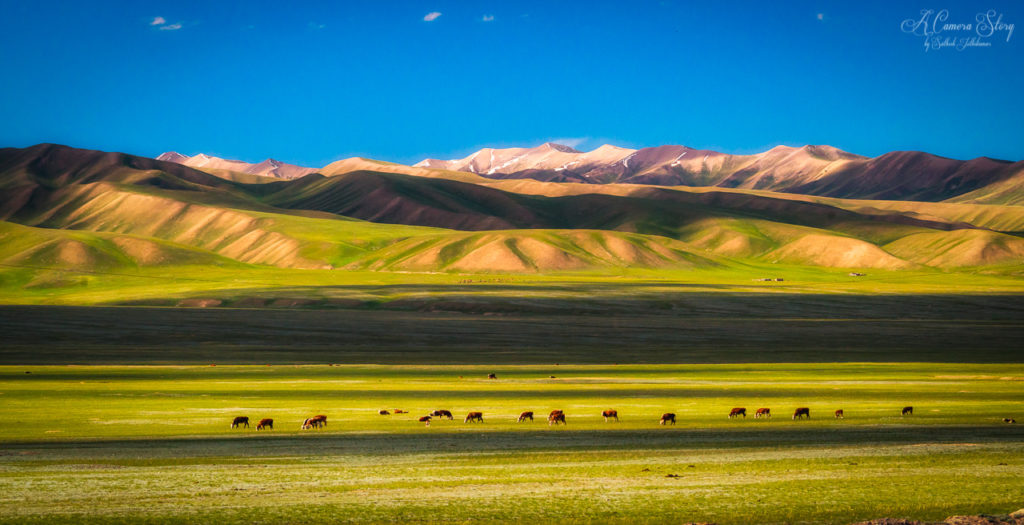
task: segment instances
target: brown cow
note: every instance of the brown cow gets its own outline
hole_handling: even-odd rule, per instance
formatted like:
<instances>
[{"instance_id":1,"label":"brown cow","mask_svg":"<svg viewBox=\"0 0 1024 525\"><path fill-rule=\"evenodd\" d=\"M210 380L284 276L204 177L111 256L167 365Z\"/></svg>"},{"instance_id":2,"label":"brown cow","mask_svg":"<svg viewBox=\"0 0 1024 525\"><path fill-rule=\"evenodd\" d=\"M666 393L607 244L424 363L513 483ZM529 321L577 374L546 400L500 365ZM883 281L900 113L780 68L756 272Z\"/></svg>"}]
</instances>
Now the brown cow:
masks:
<instances>
[{"instance_id":1,"label":"brown cow","mask_svg":"<svg viewBox=\"0 0 1024 525\"><path fill-rule=\"evenodd\" d=\"M306 418L302 424L300 428L300 429L304 430L313 428L312 418Z\"/></svg>"},{"instance_id":2,"label":"brown cow","mask_svg":"<svg viewBox=\"0 0 1024 525\"><path fill-rule=\"evenodd\" d=\"M401 409L394 409L393 413L394 412L396 414L401 414L406 413L408 412Z\"/></svg>"},{"instance_id":3,"label":"brown cow","mask_svg":"<svg viewBox=\"0 0 1024 525\"><path fill-rule=\"evenodd\" d=\"M733 408L730 412L728 418L732 418L740 416L746 417L746 409L742 407Z\"/></svg>"},{"instance_id":4,"label":"brown cow","mask_svg":"<svg viewBox=\"0 0 1024 525\"><path fill-rule=\"evenodd\" d=\"M839 409L835 411L834 415L836 419L843 419L845 418L844 411L843 409Z\"/></svg>"},{"instance_id":5,"label":"brown cow","mask_svg":"<svg viewBox=\"0 0 1024 525\"><path fill-rule=\"evenodd\" d=\"M449 420L453 420L453 415L449 410L445 410L441 409L442 410L437 410L433 411L430 415L434 417L438 417L439 418L444 417Z\"/></svg>"},{"instance_id":6,"label":"brown cow","mask_svg":"<svg viewBox=\"0 0 1024 525\"><path fill-rule=\"evenodd\" d=\"M256 427L257 431L265 429L273 429L273 419L268 418L264 418L259 421Z\"/></svg>"},{"instance_id":7,"label":"brown cow","mask_svg":"<svg viewBox=\"0 0 1024 525\"><path fill-rule=\"evenodd\" d=\"M483 423L483 416L482 412L478 412L474 411L475 412L469 412L466 417L464 421L465 423L474 422L478 422Z\"/></svg>"},{"instance_id":8,"label":"brown cow","mask_svg":"<svg viewBox=\"0 0 1024 525\"><path fill-rule=\"evenodd\" d=\"M497 379L497 378L496 374L492 373L491 373L489 374L488 375L488 379Z\"/></svg>"},{"instance_id":9,"label":"brown cow","mask_svg":"<svg viewBox=\"0 0 1024 525\"><path fill-rule=\"evenodd\" d=\"M601 413L607 423L609 419L614 419L617 423L619 420L617 410L606 410Z\"/></svg>"},{"instance_id":10,"label":"brown cow","mask_svg":"<svg viewBox=\"0 0 1024 525\"><path fill-rule=\"evenodd\" d=\"M758 408L755 413L755 418L771 418L770 408Z\"/></svg>"},{"instance_id":11,"label":"brown cow","mask_svg":"<svg viewBox=\"0 0 1024 525\"><path fill-rule=\"evenodd\" d=\"M534 419L534 413L531 411L525 411L520 414L517 421L521 423L528 419L532 422Z\"/></svg>"},{"instance_id":12,"label":"brown cow","mask_svg":"<svg viewBox=\"0 0 1024 525\"><path fill-rule=\"evenodd\" d=\"M245 428L249 428L249 418L245 416L239 416L234 418L230 428L237 428L243 425Z\"/></svg>"},{"instance_id":13,"label":"brown cow","mask_svg":"<svg viewBox=\"0 0 1024 525\"><path fill-rule=\"evenodd\" d=\"M549 416L548 420L550 425L557 425L560 421L563 425L566 424L565 414L561 410L557 410L552 412Z\"/></svg>"},{"instance_id":14,"label":"brown cow","mask_svg":"<svg viewBox=\"0 0 1024 525\"><path fill-rule=\"evenodd\" d=\"M796 408L792 419L795 420L801 418L805 418L809 419L810 415L809 414L809 408L806 407Z\"/></svg>"},{"instance_id":15,"label":"brown cow","mask_svg":"<svg viewBox=\"0 0 1024 525\"><path fill-rule=\"evenodd\" d=\"M419 422L421 422L425 423L425 426L429 426L432 418L432 416L428 415L427 416L423 416L418 419Z\"/></svg>"},{"instance_id":16,"label":"brown cow","mask_svg":"<svg viewBox=\"0 0 1024 525\"><path fill-rule=\"evenodd\" d=\"M912 415L913 415L913 407L911 406L907 406L902 409L901 416Z\"/></svg>"},{"instance_id":17,"label":"brown cow","mask_svg":"<svg viewBox=\"0 0 1024 525\"><path fill-rule=\"evenodd\" d=\"M378 411L379 415L386 415L384 416L390 415L390 412L387 410L382 410L384 409Z\"/></svg>"},{"instance_id":18,"label":"brown cow","mask_svg":"<svg viewBox=\"0 0 1024 525\"><path fill-rule=\"evenodd\" d=\"M311 419L315 426L319 427L326 426L327 422L327 415L316 415Z\"/></svg>"},{"instance_id":19,"label":"brown cow","mask_svg":"<svg viewBox=\"0 0 1024 525\"><path fill-rule=\"evenodd\" d=\"M666 425L667 422L671 422L672 426L676 424L676 415L673 413L665 413L662 415L659 425Z\"/></svg>"}]
</instances>

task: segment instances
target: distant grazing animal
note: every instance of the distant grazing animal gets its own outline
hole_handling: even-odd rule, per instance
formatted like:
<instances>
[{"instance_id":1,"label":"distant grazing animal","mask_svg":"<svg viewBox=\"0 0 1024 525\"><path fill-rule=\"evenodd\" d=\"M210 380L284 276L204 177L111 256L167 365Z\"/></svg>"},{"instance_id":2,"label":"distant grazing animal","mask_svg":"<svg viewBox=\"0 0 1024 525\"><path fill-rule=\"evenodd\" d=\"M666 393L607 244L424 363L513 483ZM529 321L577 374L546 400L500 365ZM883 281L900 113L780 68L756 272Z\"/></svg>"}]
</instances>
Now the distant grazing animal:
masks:
<instances>
[{"instance_id":1,"label":"distant grazing animal","mask_svg":"<svg viewBox=\"0 0 1024 525\"><path fill-rule=\"evenodd\" d=\"M566 424L565 414L561 410L557 410L552 412L549 416L548 420L550 425L556 425L559 423Z\"/></svg>"},{"instance_id":2,"label":"distant grazing animal","mask_svg":"<svg viewBox=\"0 0 1024 525\"><path fill-rule=\"evenodd\" d=\"M390 412L387 410L379 410L379 415L390 415Z\"/></svg>"},{"instance_id":3,"label":"distant grazing animal","mask_svg":"<svg viewBox=\"0 0 1024 525\"><path fill-rule=\"evenodd\" d=\"M564 413L563 410L557 409L550 411L549 417Z\"/></svg>"},{"instance_id":4,"label":"distant grazing animal","mask_svg":"<svg viewBox=\"0 0 1024 525\"><path fill-rule=\"evenodd\" d=\"M617 410L606 410L601 413L607 423L609 419L614 419L617 423L619 420Z\"/></svg>"},{"instance_id":5,"label":"distant grazing animal","mask_svg":"<svg viewBox=\"0 0 1024 525\"><path fill-rule=\"evenodd\" d=\"M1010 424L1014 424L1016 423L1015 419L1009 418L1003 418L1003 422L1006 423Z\"/></svg>"},{"instance_id":6,"label":"distant grazing animal","mask_svg":"<svg viewBox=\"0 0 1024 525\"><path fill-rule=\"evenodd\" d=\"M771 418L770 408L758 408L755 413L755 418Z\"/></svg>"},{"instance_id":7,"label":"distant grazing animal","mask_svg":"<svg viewBox=\"0 0 1024 525\"><path fill-rule=\"evenodd\" d=\"M300 428L300 429L304 430L313 428L312 419L313 418L306 418L302 424Z\"/></svg>"},{"instance_id":8,"label":"distant grazing animal","mask_svg":"<svg viewBox=\"0 0 1024 525\"><path fill-rule=\"evenodd\" d=\"M671 422L672 426L676 424L676 415L673 413L664 413L662 416L659 424L664 425L668 422Z\"/></svg>"},{"instance_id":9,"label":"distant grazing animal","mask_svg":"<svg viewBox=\"0 0 1024 525\"><path fill-rule=\"evenodd\" d=\"M268 418L264 418L259 421L256 427L257 431L265 429L273 429L273 419Z\"/></svg>"},{"instance_id":10,"label":"distant grazing animal","mask_svg":"<svg viewBox=\"0 0 1024 525\"><path fill-rule=\"evenodd\" d=\"M432 416L426 415L428 416L423 416L418 419L419 422L421 422L425 423L425 426L429 426L432 418Z\"/></svg>"},{"instance_id":11,"label":"distant grazing animal","mask_svg":"<svg viewBox=\"0 0 1024 525\"><path fill-rule=\"evenodd\" d=\"M407 413L407 412L401 409L394 409L394 413L396 414L400 414Z\"/></svg>"},{"instance_id":12,"label":"distant grazing animal","mask_svg":"<svg viewBox=\"0 0 1024 525\"><path fill-rule=\"evenodd\" d=\"M482 412L478 412L474 411L475 412L469 412L466 417L464 422L467 423L476 421L482 423L483 421L483 416Z\"/></svg>"},{"instance_id":13,"label":"distant grazing animal","mask_svg":"<svg viewBox=\"0 0 1024 525\"><path fill-rule=\"evenodd\" d=\"M249 418L245 416L239 416L234 418L230 428L236 428L240 426L244 425L245 428L249 428Z\"/></svg>"},{"instance_id":14,"label":"distant grazing animal","mask_svg":"<svg viewBox=\"0 0 1024 525\"><path fill-rule=\"evenodd\" d=\"M318 427L322 426L326 426L327 422L327 415L317 415L312 418L314 425Z\"/></svg>"},{"instance_id":15,"label":"distant grazing animal","mask_svg":"<svg viewBox=\"0 0 1024 525\"><path fill-rule=\"evenodd\" d=\"M431 413L431 416L437 417L439 418L444 417L452 421L453 415L449 410L445 410L436 410Z\"/></svg>"},{"instance_id":16,"label":"distant grazing animal","mask_svg":"<svg viewBox=\"0 0 1024 525\"><path fill-rule=\"evenodd\" d=\"M519 422L523 422L527 419L528 419L532 422L534 419L534 413L531 411L525 411L520 414L517 421Z\"/></svg>"},{"instance_id":17,"label":"distant grazing animal","mask_svg":"<svg viewBox=\"0 0 1024 525\"><path fill-rule=\"evenodd\" d=\"M730 412L728 418L732 418L741 416L745 418L746 416L746 409L742 407L733 408Z\"/></svg>"},{"instance_id":18,"label":"distant grazing animal","mask_svg":"<svg viewBox=\"0 0 1024 525\"><path fill-rule=\"evenodd\" d=\"M835 418L840 419L845 418L843 409L837 409L834 414Z\"/></svg>"},{"instance_id":19,"label":"distant grazing animal","mask_svg":"<svg viewBox=\"0 0 1024 525\"><path fill-rule=\"evenodd\" d=\"M489 374L488 375L488 379L497 379L497 378L496 374L492 373L491 373Z\"/></svg>"},{"instance_id":20,"label":"distant grazing animal","mask_svg":"<svg viewBox=\"0 0 1024 525\"><path fill-rule=\"evenodd\" d=\"M793 419L806 418L810 418L809 412L809 408L805 407L801 407L796 409L793 416Z\"/></svg>"},{"instance_id":21,"label":"distant grazing animal","mask_svg":"<svg viewBox=\"0 0 1024 525\"><path fill-rule=\"evenodd\" d=\"M902 409L902 411L901 415L904 416L909 415L913 415L913 407L911 406L907 406Z\"/></svg>"}]
</instances>

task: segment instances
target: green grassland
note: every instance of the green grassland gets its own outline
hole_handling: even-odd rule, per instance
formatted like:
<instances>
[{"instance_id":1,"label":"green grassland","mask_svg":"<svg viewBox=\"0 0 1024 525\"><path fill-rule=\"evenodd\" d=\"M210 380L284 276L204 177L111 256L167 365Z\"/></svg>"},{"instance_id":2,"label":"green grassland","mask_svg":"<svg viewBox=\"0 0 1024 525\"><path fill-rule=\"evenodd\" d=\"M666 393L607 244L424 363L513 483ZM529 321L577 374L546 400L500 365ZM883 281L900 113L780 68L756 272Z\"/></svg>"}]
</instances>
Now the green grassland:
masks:
<instances>
[{"instance_id":1,"label":"green grassland","mask_svg":"<svg viewBox=\"0 0 1024 525\"><path fill-rule=\"evenodd\" d=\"M589 522L845 523L884 516L941 519L952 514L1007 513L1024 505L1024 427L1001 423L1004 416L1024 420L1024 365L902 364L424 366L199 366L141 367L7 366L0 368L0 522L172 522L185 520L222 523L337 522L490 522L494 521ZM235 415L275 419L274 431L227 428ZM773 408L773 420L725 418L733 406ZM415 418L439 407L454 411L457 419L424 426ZM301 420L319 412L329 416L325 430L300 431ZM567 426L549 427L543 415L556 407L567 412ZM812 419L795 422L788 417L796 406L810 406ZM464 424L460 419L469 410L484 411L484 424ZM513 418L524 409L541 415L536 422L519 424ZM658 426L658 417L668 410L677 414L677 426ZM600 411L617 408L622 421L604 423ZM408 414L380 416L378 409L407 409ZM899 416L903 405L915 406L913 417ZM837 421L830 413L844 408L847 418Z\"/></svg>"}]
</instances>

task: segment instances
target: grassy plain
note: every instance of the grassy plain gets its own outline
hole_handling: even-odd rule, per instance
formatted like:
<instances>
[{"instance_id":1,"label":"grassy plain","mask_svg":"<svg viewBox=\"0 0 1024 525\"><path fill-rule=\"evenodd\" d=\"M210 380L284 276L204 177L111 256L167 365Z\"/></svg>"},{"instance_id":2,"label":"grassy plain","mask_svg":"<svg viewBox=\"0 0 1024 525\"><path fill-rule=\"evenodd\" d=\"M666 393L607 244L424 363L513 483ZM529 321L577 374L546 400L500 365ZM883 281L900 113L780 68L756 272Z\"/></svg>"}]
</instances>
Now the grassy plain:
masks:
<instances>
[{"instance_id":1,"label":"grassy plain","mask_svg":"<svg viewBox=\"0 0 1024 525\"><path fill-rule=\"evenodd\" d=\"M1003 416L1024 420L1024 365L912 363L850 364L366 366L3 366L0 373L0 522L171 522L184 520L227 523L422 521L427 522L552 521L591 522L845 523L884 516L940 519L953 514L1010 512L1024 505L1024 427L1001 423ZM436 408L452 409L458 418L471 409L485 412L483 425L441 420L426 428L414 418ZM555 428L541 421L519 424L512 420L522 409L544 414L556 407L567 411L568 426ZM233 415L275 418L273 432L227 428ZM724 416L734 406L773 408L773 420L729 420ZM299 431L301 418L326 413L330 421L324 431ZM793 421L788 417L798 405L812 408L810 421ZM677 426L660 427L656 420L667 410L678 414ZM623 420L606 424L599 415L604 408L617 408ZM380 416L378 409L406 409L410 414ZM916 406L913 418L898 415L903 405ZM830 416L837 407L847 411L843 421Z\"/></svg>"}]
</instances>

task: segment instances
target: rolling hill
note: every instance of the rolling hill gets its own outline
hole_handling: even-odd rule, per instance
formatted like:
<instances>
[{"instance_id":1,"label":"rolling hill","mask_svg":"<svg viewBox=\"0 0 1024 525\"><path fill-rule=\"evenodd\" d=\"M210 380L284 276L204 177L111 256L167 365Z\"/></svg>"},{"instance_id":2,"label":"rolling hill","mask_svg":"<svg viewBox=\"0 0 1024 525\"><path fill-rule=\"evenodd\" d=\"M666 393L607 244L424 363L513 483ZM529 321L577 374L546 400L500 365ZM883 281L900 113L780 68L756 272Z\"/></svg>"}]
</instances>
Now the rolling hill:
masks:
<instances>
[{"instance_id":1,"label":"rolling hill","mask_svg":"<svg viewBox=\"0 0 1024 525\"><path fill-rule=\"evenodd\" d=\"M15 267L115 269L187 265L396 272L537 273L635 268L693 270L779 264L811 267L900 270L983 268L987 271L1019 271L1024 259L1024 238L1014 235L1024 224L1020 207L975 204L852 200L740 188L542 182L534 180L496 180L485 176L494 164L467 164L484 174L391 164L364 159L346 159L300 178L284 179L208 167L206 171L167 161L44 144L28 148L0 150L0 219L2 223L0 263ZM585 160L596 165L623 153L633 167L662 165L676 150L624 152L608 149ZM822 149L800 180L807 184L818 165L864 161L834 149ZM548 167L580 153L549 145L539 154ZM765 165L799 161L780 149ZM498 167L528 153L494 156ZM734 159L718 158L718 172L732 170Z\"/></svg>"}]
</instances>

